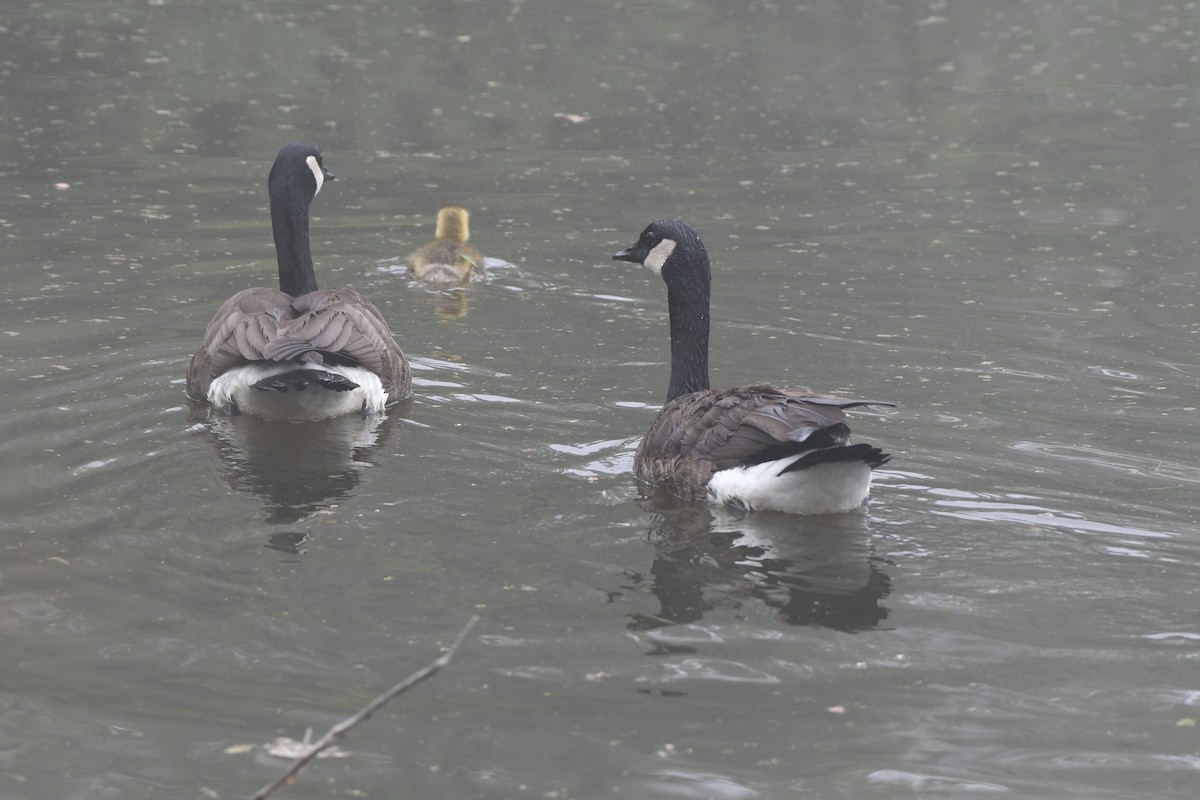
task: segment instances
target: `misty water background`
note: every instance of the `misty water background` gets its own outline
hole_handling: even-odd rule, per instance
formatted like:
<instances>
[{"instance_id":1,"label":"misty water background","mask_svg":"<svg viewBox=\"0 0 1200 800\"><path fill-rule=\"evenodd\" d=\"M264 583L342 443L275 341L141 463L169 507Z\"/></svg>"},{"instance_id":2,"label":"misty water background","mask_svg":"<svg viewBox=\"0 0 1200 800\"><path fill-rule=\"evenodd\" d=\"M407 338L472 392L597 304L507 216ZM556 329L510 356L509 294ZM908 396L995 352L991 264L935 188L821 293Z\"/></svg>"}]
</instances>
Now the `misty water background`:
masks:
<instances>
[{"instance_id":1,"label":"misty water background","mask_svg":"<svg viewBox=\"0 0 1200 800\"><path fill-rule=\"evenodd\" d=\"M5 279L0 286L0 798L246 798L287 765L262 746L326 728L438 654L473 612L483 619L451 667L358 728L342 744L347 757L313 762L281 797L546 798L1194 798L1200 791L1200 649L1197 494L1200 10L1194 4L1089 2L633 2L204 2L30 3L0 11L0 231ZM665 289L648 271L608 259L655 217L691 221L714 259L712 378L717 387L768 379L901 402L899 411L855 414L855 434L892 452L862 513L820 518L739 514L638 498L631 455L667 388ZM215 308L235 290L276 280L264 181L277 148L291 138L318 142L334 175L313 204L313 249L322 286L355 285L378 303L417 370L414 400L382 421L283 427L211 415L183 397L185 366ZM402 265L447 202L471 208L473 241L492 261L488 281L445 293L410 284Z\"/></svg>"}]
</instances>

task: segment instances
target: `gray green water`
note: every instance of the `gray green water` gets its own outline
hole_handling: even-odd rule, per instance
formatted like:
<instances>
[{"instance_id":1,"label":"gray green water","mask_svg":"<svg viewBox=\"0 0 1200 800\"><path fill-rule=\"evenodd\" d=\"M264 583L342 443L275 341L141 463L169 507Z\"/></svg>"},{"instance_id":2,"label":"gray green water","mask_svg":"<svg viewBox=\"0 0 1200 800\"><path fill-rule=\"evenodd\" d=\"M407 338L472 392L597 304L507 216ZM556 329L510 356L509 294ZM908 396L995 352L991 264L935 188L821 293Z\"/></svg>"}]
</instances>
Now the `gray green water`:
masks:
<instances>
[{"instance_id":1,"label":"gray green water","mask_svg":"<svg viewBox=\"0 0 1200 800\"><path fill-rule=\"evenodd\" d=\"M354 731L342 745L351 755L314 763L278 797L603 798L1195 797L1200 791L1200 668L1197 408L1200 12L1188 4L1080 2L648 2L580 7L562 2L36 3L0 11L0 224L5 280L0 286L0 798L246 798L287 763L237 746L320 732L435 656L473 612L483 619L451 667ZM855 432L893 452L866 512L837 518L741 517L699 505L659 509L639 500L629 472L634 448L666 386L666 305L660 282L607 256L660 216L680 216L697 226L714 260L713 380L717 386L771 379L899 401L899 412L856 415ZM348 419L305 431L209 417L183 399L184 368L217 304L238 289L274 279L264 179L278 145L292 137L318 141L337 180L314 203L313 246L323 285L353 284L375 298L418 370L413 404L374 428ZM504 265L466 292L446 297L408 284L397 267L449 201L472 208L473 242Z\"/></svg>"}]
</instances>

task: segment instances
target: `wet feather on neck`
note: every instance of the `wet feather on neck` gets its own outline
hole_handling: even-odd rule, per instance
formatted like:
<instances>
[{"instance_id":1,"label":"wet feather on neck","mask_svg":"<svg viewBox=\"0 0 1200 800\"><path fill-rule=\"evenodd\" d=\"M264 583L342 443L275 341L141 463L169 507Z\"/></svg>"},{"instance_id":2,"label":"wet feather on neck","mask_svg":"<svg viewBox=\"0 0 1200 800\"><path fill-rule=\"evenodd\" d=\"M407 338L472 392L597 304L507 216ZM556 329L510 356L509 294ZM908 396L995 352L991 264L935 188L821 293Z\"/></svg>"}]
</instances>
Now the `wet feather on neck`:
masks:
<instances>
[{"instance_id":1,"label":"wet feather on neck","mask_svg":"<svg viewBox=\"0 0 1200 800\"><path fill-rule=\"evenodd\" d=\"M299 192L287 191L283 184L284 178L276 176L273 170L269 180L272 226L277 255L279 284L280 290L294 297L309 293L318 289L311 253L309 235L309 206L311 199L307 190Z\"/></svg>"},{"instance_id":2,"label":"wet feather on neck","mask_svg":"<svg viewBox=\"0 0 1200 800\"><path fill-rule=\"evenodd\" d=\"M688 269L680 275L667 275L671 347L671 375L667 398L668 402L682 395L709 389L708 363L709 337L710 276L708 269Z\"/></svg>"}]
</instances>

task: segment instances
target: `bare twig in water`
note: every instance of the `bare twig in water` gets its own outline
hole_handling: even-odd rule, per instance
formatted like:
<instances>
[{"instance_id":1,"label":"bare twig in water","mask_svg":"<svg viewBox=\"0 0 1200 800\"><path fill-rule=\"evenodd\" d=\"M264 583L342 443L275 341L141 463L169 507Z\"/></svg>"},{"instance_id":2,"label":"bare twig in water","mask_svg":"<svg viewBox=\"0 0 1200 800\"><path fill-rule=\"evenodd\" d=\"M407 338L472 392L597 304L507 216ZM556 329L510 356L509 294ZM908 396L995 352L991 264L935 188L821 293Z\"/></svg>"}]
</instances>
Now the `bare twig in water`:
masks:
<instances>
[{"instance_id":1,"label":"bare twig in water","mask_svg":"<svg viewBox=\"0 0 1200 800\"><path fill-rule=\"evenodd\" d=\"M446 652L430 664L414 673L376 698L357 713L334 725L303 755L297 758L281 776L272 783L257 792L251 800L263 800L280 787L290 782L294 775L323 750L341 740L347 731L368 718L376 711L402 693L435 674L449 663L479 620L479 616L475 615L470 618Z\"/></svg>"}]
</instances>

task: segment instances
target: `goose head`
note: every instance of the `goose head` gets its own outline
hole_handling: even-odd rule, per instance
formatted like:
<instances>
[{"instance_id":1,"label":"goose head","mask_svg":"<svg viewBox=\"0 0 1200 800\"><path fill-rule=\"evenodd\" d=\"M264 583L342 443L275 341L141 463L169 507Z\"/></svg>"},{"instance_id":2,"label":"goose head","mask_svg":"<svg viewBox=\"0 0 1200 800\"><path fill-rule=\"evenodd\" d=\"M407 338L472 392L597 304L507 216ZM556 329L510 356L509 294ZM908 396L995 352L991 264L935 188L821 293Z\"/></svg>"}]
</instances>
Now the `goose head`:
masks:
<instances>
[{"instance_id":1,"label":"goose head","mask_svg":"<svg viewBox=\"0 0 1200 800\"><path fill-rule=\"evenodd\" d=\"M272 201L310 203L323 186L324 182L336 178L325 168L320 148L315 144L293 141L284 145L279 151L268 177L269 192Z\"/></svg>"},{"instance_id":2,"label":"goose head","mask_svg":"<svg viewBox=\"0 0 1200 800\"><path fill-rule=\"evenodd\" d=\"M695 282L709 283L710 277L710 267L707 252L695 229L688 224L676 219L666 219L652 222L643 230L636 243L612 255L612 259L641 264L660 276L671 288Z\"/></svg>"}]
</instances>

